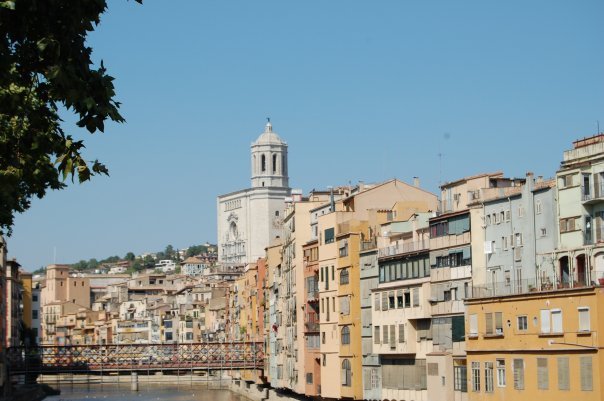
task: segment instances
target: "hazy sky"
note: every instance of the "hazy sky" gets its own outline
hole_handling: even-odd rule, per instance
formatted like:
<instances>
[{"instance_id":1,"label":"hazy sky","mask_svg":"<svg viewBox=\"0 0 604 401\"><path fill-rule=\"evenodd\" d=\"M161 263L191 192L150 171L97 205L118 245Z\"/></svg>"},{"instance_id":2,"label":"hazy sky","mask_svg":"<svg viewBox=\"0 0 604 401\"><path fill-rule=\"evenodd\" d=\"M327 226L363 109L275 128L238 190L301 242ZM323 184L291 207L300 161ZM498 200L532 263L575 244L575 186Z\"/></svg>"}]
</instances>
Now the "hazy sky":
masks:
<instances>
[{"instance_id":1,"label":"hazy sky","mask_svg":"<svg viewBox=\"0 0 604 401\"><path fill-rule=\"evenodd\" d=\"M67 132L85 138L90 159L98 158L109 166L111 175L34 200L30 210L16 218L13 237L8 238L9 257L16 257L28 271L54 262L54 251L58 263L159 250L170 244L177 248L216 240L216 196L250 186L249 146L262 131L268 115L275 129L289 144L290 185L305 190L359 182L375 182L395 177L409 182L418 175L424 188L436 192L439 182L487 171L501 170L508 176L523 176L528 170L547 177L555 174L563 153L576 138L596 134L598 119L604 129L604 1L589 1L335 1L146 1L142 6L132 1L114 0L90 40L95 60L103 59L115 81L126 124L107 124L105 133L92 136L75 128L72 117L65 116Z\"/></svg>"}]
</instances>

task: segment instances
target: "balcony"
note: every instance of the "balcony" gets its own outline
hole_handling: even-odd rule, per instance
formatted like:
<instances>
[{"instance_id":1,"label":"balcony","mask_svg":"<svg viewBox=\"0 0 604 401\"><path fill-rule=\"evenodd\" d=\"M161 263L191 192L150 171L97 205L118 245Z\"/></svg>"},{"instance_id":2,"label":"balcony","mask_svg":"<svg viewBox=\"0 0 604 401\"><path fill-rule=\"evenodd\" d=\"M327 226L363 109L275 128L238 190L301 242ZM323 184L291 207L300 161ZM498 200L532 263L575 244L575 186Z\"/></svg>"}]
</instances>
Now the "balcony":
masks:
<instances>
[{"instance_id":1,"label":"balcony","mask_svg":"<svg viewBox=\"0 0 604 401\"><path fill-rule=\"evenodd\" d=\"M591 191L586 187L582 187L582 202L585 204L590 204L598 202L604 200L604 183L599 183L598 185L594 185L593 191Z\"/></svg>"},{"instance_id":2,"label":"balcony","mask_svg":"<svg viewBox=\"0 0 604 401\"><path fill-rule=\"evenodd\" d=\"M384 248L379 249L379 258L393 256L407 253L416 252L429 249L429 240L424 240L405 243L398 243L394 245Z\"/></svg>"},{"instance_id":3,"label":"balcony","mask_svg":"<svg viewBox=\"0 0 604 401\"><path fill-rule=\"evenodd\" d=\"M360 251L362 252L374 249L377 247L377 238L373 238L372 240L366 241L361 241L360 247Z\"/></svg>"},{"instance_id":4,"label":"balcony","mask_svg":"<svg viewBox=\"0 0 604 401\"><path fill-rule=\"evenodd\" d=\"M571 288L577 288L590 286L585 277L579 277L578 280L571 282L567 280L552 280L548 278L540 279L531 279L517 280L502 282L491 283L484 286L472 286L470 298L483 298L503 296L523 294L538 292L552 291Z\"/></svg>"},{"instance_id":5,"label":"balcony","mask_svg":"<svg viewBox=\"0 0 604 401\"><path fill-rule=\"evenodd\" d=\"M310 312L305 314L305 320L304 325L305 323L306 332L319 332L319 324L320 320L318 314L314 312Z\"/></svg>"}]
</instances>

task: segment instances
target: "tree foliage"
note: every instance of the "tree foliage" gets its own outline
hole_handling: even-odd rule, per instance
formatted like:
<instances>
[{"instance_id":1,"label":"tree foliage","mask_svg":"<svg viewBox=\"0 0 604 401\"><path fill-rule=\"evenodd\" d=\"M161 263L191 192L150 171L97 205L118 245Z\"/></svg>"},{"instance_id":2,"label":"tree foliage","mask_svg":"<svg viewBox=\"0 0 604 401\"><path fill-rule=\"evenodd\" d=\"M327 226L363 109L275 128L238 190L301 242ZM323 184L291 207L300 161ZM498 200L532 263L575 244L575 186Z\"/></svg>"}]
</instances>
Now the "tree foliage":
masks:
<instances>
[{"instance_id":1,"label":"tree foliage","mask_svg":"<svg viewBox=\"0 0 604 401\"><path fill-rule=\"evenodd\" d=\"M15 214L27 210L33 197L43 198L47 190L64 188L68 177L81 183L98 174L108 174L107 168L97 160L86 160L83 155L84 142L64 132L59 115L59 106L78 116L77 126L84 128L90 133L103 132L106 119L118 122L125 121L118 112L119 104L115 99L114 78L109 75L101 60L100 66L94 66L91 59L92 49L86 45L86 36L99 24L101 15L106 9L106 0L16 0L0 2L0 28L2 35L0 39L0 231L10 234Z\"/></svg>"}]
</instances>

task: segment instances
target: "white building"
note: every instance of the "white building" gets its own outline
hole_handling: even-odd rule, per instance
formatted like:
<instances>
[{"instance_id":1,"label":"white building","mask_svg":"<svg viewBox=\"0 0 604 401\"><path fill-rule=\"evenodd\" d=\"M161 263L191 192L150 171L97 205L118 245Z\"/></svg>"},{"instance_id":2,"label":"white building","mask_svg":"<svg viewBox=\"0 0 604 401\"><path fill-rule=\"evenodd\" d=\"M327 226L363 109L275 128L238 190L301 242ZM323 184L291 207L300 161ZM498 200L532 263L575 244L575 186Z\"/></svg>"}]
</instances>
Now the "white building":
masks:
<instances>
[{"instance_id":1,"label":"white building","mask_svg":"<svg viewBox=\"0 0 604 401\"><path fill-rule=\"evenodd\" d=\"M183 261L181 265L182 267L181 273L190 276L198 276L202 275L204 271L209 265L205 263L199 258L194 256L190 257Z\"/></svg>"},{"instance_id":2,"label":"white building","mask_svg":"<svg viewBox=\"0 0 604 401\"><path fill-rule=\"evenodd\" d=\"M264 131L251 146L251 163L252 167L251 188L242 190L219 196L217 202L218 259L220 262L242 264L254 262L260 257L264 256L264 249L275 238L280 235L282 224L282 217L286 197L290 196L291 191L289 187L287 160L287 145L272 129L270 121L266 125Z\"/></svg>"}]
</instances>

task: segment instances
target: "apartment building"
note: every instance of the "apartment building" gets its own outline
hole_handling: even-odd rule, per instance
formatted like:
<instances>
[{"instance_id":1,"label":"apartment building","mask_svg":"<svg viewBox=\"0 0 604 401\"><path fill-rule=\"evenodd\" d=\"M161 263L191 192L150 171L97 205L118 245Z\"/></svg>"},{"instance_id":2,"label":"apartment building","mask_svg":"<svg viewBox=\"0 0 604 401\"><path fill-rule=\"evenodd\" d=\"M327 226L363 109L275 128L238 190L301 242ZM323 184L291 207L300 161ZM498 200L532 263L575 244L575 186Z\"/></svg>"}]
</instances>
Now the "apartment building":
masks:
<instances>
[{"instance_id":1,"label":"apartment building","mask_svg":"<svg viewBox=\"0 0 604 401\"><path fill-rule=\"evenodd\" d=\"M601 400L603 395L601 386L604 364L600 335L604 327L604 323L597 318L604 305L604 294L599 287L591 286L532 291L521 294L467 299L467 326L468 400L533 400L542 396L553 401L574 399L581 400Z\"/></svg>"},{"instance_id":2,"label":"apartment building","mask_svg":"<svg viewBox=\"0 0 604 401\"><path fill-rule=\"evenodd\" d=\"M396 217L391 217L389 222L382 225L382 232L385 237L379 247L379 284L373 291L373 352L380 356L382 388L381 395L387 399L404 399L427 400L427 378L426 359L428 354L433 351L431 331L431 308L428 300L430 296L429 219L434 213L429 211L399 211Z\"/></svg>"},{"instance_id":3,"label":"apartment building","mask_svg":"<svg viewBox=\"0 0 604 401\"><path fill-rule=\"evenodd\" d=\"M558 200L557 220L559 229L559 247L551 261L555 274L555 281L566 287L577 287L592 284L604 277L604 133L595 136L575 141L571 149L564 151L560 168L556 174L556 196Z\"/></svg>"}]
</instances>

